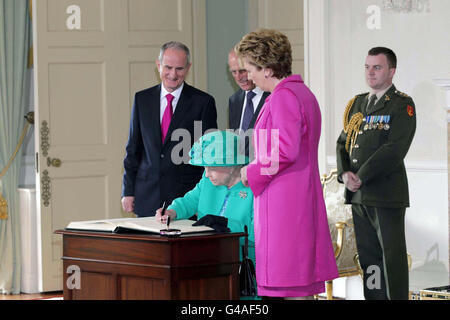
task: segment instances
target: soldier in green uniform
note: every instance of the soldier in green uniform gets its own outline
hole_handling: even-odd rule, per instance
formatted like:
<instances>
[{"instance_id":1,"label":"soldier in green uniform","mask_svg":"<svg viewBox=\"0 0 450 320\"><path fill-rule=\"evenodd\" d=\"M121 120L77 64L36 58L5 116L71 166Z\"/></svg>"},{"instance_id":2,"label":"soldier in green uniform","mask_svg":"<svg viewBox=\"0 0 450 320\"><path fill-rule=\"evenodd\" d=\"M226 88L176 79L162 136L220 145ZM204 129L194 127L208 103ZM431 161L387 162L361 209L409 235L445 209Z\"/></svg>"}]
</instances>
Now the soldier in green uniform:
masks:
<instances>
[{"instance_id":1,"label":"soldier in green uniform","mask_svg":"<svg viewBox=\"0 0 450 320\"><path fill-rule=\"evenodd\" d=\"M337 142L337 162L339 181L346 184L345 196L347 204L352 204L352 208L356 240L360 264L364 272L364 294L366 299L408 299L409 289L407 256L404 225L405 210L409 205L408 184L404 160L413 139L416 127L416 117L415 106L412 98L397 90L392 82L396 70L397 60L394 52L388 48L378 47L370 50L366 59L365 73L370 92L358 95L349 102L344 115L344 128Z\"/></svg>"}]
</instances>

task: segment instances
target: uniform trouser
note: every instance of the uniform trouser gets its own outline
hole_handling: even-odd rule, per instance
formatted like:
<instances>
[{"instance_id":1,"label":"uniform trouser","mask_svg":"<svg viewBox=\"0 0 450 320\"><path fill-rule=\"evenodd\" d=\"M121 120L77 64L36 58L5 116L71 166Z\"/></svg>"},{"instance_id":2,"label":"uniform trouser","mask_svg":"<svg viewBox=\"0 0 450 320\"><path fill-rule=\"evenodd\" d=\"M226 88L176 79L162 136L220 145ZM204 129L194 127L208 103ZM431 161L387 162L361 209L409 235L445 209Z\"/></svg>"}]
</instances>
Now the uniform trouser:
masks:
<instances>
[{"instance_id":1,"label":"uniform trouser","mask_svg":"<svg viewBox=\"0 0 450 320\"><path fill-rule=\"evenodd\" d=\"M405 208L382 208L353 204L352 209L356 241L360 264L364 272L364 295L367 300L407 300L409 295L408 267L404 224Z\"/></svg>"}]
</instances>

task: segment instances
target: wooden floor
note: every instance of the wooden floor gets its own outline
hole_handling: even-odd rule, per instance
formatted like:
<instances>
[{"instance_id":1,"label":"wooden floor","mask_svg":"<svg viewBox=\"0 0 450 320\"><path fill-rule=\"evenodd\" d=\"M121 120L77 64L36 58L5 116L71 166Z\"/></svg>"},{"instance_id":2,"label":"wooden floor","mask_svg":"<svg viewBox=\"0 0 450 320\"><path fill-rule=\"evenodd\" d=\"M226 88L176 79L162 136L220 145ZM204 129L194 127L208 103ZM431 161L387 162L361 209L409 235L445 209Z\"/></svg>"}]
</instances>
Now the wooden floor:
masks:
<instances>
[{"instance_id":1,"label":"wooden floor","mask_svg":"<svg viewBox=\"0 0 450 320\"><path fill-rule=\"evenodd\" d=\"M46 293L30 294L10 295L6 295L0 294L0 300L28 300L47 299L56 297L60 297L62 296L62 292L52 292L50 293Z\"/></svg>"},{"instance_id":2,"label":"wooden floor","mask_svg":"<svg viewBox=\"0 0 450 320\"><path fill-rule=\"evenodd\" d=\"M62 297L63 293L64 292L52 292L50 293L30 294L10 295L4 295L0 294L0 301L5 300L33 300L48 299L56 297ZM324 299L326 298L318 296L320 297L316 297L317 300L326 300ZM338 300L342 300L344 299L338 298L334 298Z\"/></svg>"}]
</instances>

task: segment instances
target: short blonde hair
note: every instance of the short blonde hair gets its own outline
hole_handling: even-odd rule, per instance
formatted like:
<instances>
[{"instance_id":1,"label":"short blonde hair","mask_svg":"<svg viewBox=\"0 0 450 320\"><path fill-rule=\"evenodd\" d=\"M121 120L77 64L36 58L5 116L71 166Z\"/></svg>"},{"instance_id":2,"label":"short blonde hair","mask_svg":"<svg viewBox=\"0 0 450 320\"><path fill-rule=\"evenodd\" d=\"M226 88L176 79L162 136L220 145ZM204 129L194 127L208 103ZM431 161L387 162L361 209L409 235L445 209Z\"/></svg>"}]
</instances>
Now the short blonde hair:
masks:
<instances>
[{"instance_id":1,"label":"short blonde hair","mask_svg":"<svg viewBox=\"0 0 450 320\"><path fill-rule=\"evenodd\" d=\"M242 39L236 46L236 51L241 58L246 58L251 63L260 69L263 68L270 68L273 72L273 76L278 79L284 78L292 74L292 50L291 45L286 35L276 30L268 29L260 29L247 34Z\"/></svg>"}]
</instances>

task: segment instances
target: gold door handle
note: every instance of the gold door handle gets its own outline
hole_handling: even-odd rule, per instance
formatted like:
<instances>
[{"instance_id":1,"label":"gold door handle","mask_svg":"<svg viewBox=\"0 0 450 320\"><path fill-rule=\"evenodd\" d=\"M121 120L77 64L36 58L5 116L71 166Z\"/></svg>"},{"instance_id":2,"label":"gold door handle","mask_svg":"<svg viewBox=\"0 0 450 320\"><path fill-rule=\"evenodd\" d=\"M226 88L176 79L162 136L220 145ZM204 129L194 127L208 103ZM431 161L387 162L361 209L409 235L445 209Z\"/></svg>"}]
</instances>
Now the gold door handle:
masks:
<instances>
[{"instance_id":1,"label":"gold door handle","mask_svg":"<svg viewBox=\"0 0 450 320\"><path fill-rule=\"evenodd\" d=\"M50 157L47 157L47 163L48 167L52 167L50 166L56 167L60 167L62 163L63 162L59 159L55 158L51 159Z\"/></svg>"}]
</instances>

